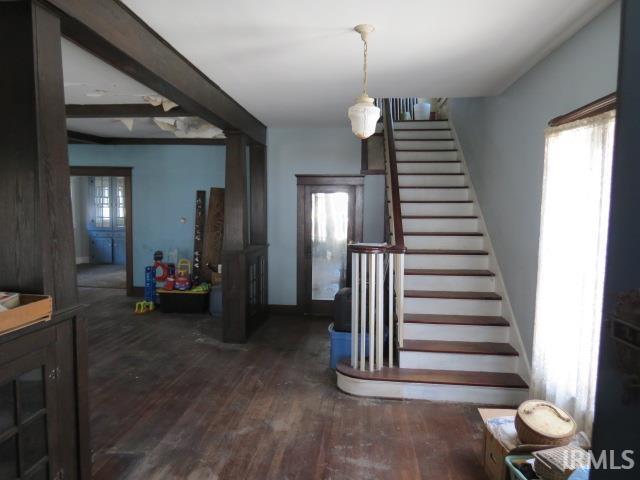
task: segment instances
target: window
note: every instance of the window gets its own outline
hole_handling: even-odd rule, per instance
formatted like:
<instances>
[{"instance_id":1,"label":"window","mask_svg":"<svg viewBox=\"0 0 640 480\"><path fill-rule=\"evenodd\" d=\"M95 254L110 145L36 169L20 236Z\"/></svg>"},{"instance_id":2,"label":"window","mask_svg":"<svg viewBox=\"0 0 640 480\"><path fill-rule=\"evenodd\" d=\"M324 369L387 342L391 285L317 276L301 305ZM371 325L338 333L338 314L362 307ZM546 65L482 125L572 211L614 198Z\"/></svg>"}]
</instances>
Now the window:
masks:
<instances>
[{"instance_id":1,"label":"window","mask_svg":"<svg viewBox=\"0 0 640 480\"><path fill-rule=\"evenodd\" d=\"M602 309L603 290L614 136L615 112L608 112L597 116L548 129L546 133L545 165L543 186L534 343L532 392L535 397L552 401L572 414L580 427L590 434L593 418Z\"/></svg>"},{"instance_id":2,"label":"window","mask_svg":"<svg viewBox=\"0 0 640 480\"><path fill-rule=\"evenodd\" d=\"M107 228L111 227L111 190L110 185L111 181L111 177L105 176L97 176L93 178L94 184L94 199L96 215L95 216L95 225L99 228Z\"/></svg>"}]
</instances>

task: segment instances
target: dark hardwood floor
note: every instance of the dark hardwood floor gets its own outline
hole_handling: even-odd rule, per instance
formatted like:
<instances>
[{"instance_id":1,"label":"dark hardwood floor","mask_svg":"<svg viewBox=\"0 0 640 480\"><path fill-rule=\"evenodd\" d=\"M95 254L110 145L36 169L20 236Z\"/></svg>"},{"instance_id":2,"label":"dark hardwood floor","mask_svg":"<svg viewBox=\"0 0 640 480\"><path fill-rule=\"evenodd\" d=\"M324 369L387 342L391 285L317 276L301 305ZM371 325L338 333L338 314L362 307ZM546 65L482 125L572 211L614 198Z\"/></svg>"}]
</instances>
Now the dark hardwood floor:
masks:
<instances>
[{"instance_id":1,"label":"dark hardwood floor","mask_svg":"<svg viewBox=\"0 0 640 480\"><path fill-rule=\"evenodd\" d=\"M328 368L327 320L296 317L272 317L243 345L222 344L220 323L207 316L166 315L159 313L138 316L133 314L132 299L106 289L81 289L81 296L88 304L90 347L90 394L93 471L95 479L323 479L386 479L481 480L482 427L475 407L424 402L365 399L345 395L335 388L335 373Z\"/></svg>"}]
</instances>

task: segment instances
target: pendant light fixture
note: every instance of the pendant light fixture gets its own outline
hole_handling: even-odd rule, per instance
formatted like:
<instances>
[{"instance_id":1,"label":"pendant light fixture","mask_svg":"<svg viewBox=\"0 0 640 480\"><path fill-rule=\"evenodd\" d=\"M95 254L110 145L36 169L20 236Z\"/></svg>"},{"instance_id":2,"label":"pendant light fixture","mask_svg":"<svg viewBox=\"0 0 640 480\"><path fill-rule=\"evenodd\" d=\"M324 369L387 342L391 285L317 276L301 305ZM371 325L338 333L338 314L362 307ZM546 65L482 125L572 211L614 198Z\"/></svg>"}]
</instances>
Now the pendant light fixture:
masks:
<instances>
[{"instance_id":1,"label":"pendant light fixture","mask_svg":"<svg viewBox=\"0 0 640 480\"><path fill-rule=\"evenodd\" d=\"M364 64L363 91L361 95L356 99L356 103L348 108L348 116L351 122L352 130L355 135L361 139L366 139L375 133L377 123L380 116L380 109L374 105L374 100L367 93L367 65L368 43L367 44L368 35L374 31L374 26L366 24L360 24L353 29L360 34L364 45Z\"/></svg>"}]
</instances>

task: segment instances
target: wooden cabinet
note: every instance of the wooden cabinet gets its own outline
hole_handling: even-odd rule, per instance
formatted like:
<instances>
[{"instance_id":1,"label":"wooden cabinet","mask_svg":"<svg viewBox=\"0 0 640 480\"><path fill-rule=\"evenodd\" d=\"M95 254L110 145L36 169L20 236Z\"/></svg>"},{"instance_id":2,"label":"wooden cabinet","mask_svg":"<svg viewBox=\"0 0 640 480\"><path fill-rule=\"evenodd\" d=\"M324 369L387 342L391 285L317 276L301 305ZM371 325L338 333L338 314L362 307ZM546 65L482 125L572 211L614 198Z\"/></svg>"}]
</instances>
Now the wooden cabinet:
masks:
<instances>
[{"instance_id":1,"label":"wooden cabinet","mask_svg":"<svg viewBox=\"0 0 640 480\"><path fill-rule=\"evenodd\" d=\"M72 309L61 315L57 315L50 321L37 324L0 336L0 479L26 479L31 480L80 478L80 471L77 455L79 441L78 400L78 367L74 359L77 353L73 332L77 309Z\"/></svg>"}]
</instances>

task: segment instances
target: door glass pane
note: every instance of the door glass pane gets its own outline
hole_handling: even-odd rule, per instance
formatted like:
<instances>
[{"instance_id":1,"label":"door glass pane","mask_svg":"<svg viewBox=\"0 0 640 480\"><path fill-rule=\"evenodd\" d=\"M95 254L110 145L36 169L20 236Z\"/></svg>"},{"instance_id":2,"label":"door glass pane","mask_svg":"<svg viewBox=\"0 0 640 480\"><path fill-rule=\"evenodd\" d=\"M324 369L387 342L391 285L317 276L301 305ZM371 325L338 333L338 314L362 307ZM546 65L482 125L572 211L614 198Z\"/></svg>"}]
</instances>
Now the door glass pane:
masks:
<instances>
[{"instance_id":1,"label":"door glass pane","mask_svg":"<svg viewBox=\"0 0 640 480\"><path fill-rule=\"evenodd\" d=\"M20 394L20 398L21 422L23 422L35 413L44 408L44 385L42 368L37 368L21 375L18 379L18 387Z\"/></svg>"},{"instance_id":2,"label":"door glass pane","mask_svg":"<svg viewBox=\"0 0 640 480\"><path fill-rule=\"evenodd\" d=\"M107 228L111 227L111 219L112 215L111 210L111 177L103 176L94 177L94 184L95 188L94 195L95 212L96 210L95 221L96 227L103 228Z\"/></svg>"},{"instance_id":3,"label":"door glass pane","mask_svg":"<svg viewBox=\"0 0 640 480\"><path fill-rule=\"evenodd\" d=\"M0 434L4 433L7 430L15 425L15 409L14 392L13 381L10 381L0 386Z\"/></svg>"},{"instance_id":4,"label":"door glass pane","mask_svg":"<svg viewBox=\"0 0 640 480\"><path fill-rule=\"evenodd\" d=\"M315 193L311 194L312 206L312 238L312 300L333 300L336 293L344 284L344 279L346 272L348 226L349 220L349 197L347 192L334 192L332 193Z\"/></svg>"},{"instance_id":5,"label":"door glass pane","mask_svg":"<svg viewBox=\"0 0 640 480\"><path fill-rule=\"evenodd\" d=\"M22 426L20 434L20 444L23 462L23 469L25 470L31 467L45 456L47 455L47 441L46 416L42 415L29 422L28 424Z\"/></svg>"},{"instance_id":6,"label":"door glass pane","mask_svg":"<svg viewBox=\"0 0 640 480\"><path fill-rule=\"evenodd\" d=\"M18 464L16 442L16 436L12 436L0 444L0 478L5 479L9 479L16 478L18 473Z\"/></svg>"},{"instance_id":7,"label":"door glass pane","mask_svg":"<svg viewBox=\"0 0 640 480\"><path fill-rule=\"evenodd\" d=\"M115 177L116 189L116 227L121 228L125 227L125 203L124 199L125 191L125 177Z\"/></svg>"}]
</instances>

